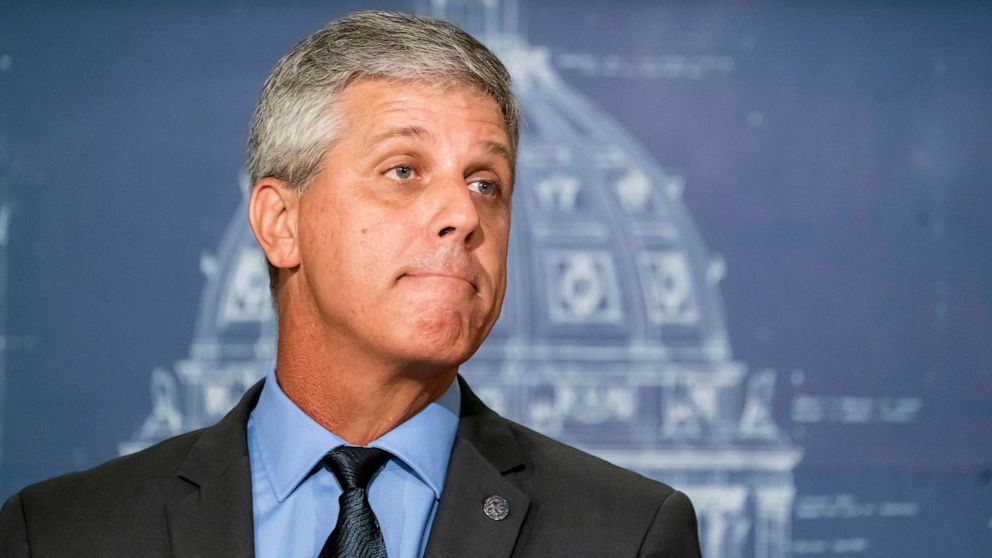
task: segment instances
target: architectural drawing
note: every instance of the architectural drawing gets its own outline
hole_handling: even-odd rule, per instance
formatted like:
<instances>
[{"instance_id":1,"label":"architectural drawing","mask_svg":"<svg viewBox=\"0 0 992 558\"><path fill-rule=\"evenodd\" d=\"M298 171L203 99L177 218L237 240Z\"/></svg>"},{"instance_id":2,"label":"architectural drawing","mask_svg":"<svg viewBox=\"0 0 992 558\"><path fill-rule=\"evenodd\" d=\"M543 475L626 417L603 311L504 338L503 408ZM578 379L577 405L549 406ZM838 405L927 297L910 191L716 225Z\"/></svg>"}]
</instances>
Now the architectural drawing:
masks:
<instances>
[{"instance_id":1,"label":"architectural drawing","mask_svg":"<svg viewBox=\"0 0 992 558\"><path fill-rule=\"evenodd\" d=\"M617 122L559 78L545 49L529 45L517 31L515 2L446 2L427 7L436 15L458 21L497 50L513 74L524 114L510 245L509 284L502 316L485 344L462 370L478 394L501 414L617 464L677 486L689 494L698 512L704 556L735 558L788 556L794 487L793 470L803 454L776 422L772 407L776 377L773 371L749 371L747 365L732 358L718 286L725 271L723 261L709 253L681 198L686 182L664 170ZM170 370L156 369L151 375L152 410L120 452L129 453L174 434L215 422L272 366L275 342L265 263L249 230L243 204L234 212L217 252L200 257L206 280L189 354Z\"/></svg>"}]
</instances>

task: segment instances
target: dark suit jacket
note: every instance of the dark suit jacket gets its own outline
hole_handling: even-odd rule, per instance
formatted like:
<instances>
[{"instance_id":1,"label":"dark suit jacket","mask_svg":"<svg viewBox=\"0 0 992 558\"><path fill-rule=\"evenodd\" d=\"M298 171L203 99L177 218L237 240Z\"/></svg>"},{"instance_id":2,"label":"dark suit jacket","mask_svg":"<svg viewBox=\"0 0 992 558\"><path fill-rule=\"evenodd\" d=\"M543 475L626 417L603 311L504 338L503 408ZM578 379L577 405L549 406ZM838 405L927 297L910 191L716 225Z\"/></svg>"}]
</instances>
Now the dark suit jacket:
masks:
<instances>
[{"instance_id":1,"label":"dark suit jacket","mask_svg":"<svg viewBox=\"0 0 992 558\"><path fill-rule=\"evenodd\" d=\"M504 419L489 409L462 383L462 412L443 491L425 552L431 558L582 557L699 557L696 517L687 496L669 487L607 463ZM173 438L135 454L119 458L87 471L66 475L25 488L7 502L0 513L0 557L253 557L252 491L245 424L261 390L261 382L248 391L239 404L216 425ZM509 516L499 521L488 518L482 504L492 495L502 496L509 504Z\"/></svg>"}]
</instances>

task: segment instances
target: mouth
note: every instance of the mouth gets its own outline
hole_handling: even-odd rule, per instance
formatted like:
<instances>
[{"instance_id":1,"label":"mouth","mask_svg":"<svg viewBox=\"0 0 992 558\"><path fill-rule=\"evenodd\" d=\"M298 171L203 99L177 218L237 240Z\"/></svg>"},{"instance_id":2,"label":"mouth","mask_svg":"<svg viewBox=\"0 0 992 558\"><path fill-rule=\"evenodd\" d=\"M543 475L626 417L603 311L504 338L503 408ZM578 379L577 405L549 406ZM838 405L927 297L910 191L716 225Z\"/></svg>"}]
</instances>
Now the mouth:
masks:
<instances>
[{"instance_id":1,"label":"mouth","mask_svg":"<svg viewBox=\"0 0 992 558\"><path fill-rule=\"evenodd\" d=\"M431 271L408 271L400 274L399 279L406 277L417 279L434 279L458 281L466 283L476 292L479 290L476 284L471 278L458 274L445 272Z\"/></svg>"}]
</instances>

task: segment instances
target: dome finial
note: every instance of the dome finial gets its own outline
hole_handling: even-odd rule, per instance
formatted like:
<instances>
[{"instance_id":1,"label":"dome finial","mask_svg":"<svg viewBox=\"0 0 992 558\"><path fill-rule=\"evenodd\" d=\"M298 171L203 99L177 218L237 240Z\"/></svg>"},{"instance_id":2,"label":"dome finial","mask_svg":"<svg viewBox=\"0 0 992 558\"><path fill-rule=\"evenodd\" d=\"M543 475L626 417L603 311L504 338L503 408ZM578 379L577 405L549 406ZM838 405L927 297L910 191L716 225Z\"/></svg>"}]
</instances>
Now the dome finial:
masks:
<instances>
[{"instance_id":1,"label":"dome finial","mask_svg":"<svg viewBox=\"0 0 992 558\"><path fill-rule=\"evenodd\" d=\"M485 42L499 36L515 36L519 34L519 12L517 0L419 0L416 4L418 12L455 23L468 33Z\"/></svg>"}]
</instances>

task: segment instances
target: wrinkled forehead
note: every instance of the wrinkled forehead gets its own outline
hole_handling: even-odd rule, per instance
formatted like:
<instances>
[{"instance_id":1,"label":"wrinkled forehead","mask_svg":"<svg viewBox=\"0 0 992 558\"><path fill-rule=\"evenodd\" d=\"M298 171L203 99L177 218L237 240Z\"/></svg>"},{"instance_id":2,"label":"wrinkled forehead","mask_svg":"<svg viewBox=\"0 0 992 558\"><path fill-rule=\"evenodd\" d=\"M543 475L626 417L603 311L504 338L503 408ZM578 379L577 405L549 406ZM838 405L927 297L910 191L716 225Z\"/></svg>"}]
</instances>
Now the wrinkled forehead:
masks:
<instances>
[{"instance_id":1,"label":"wrinkled forehead","mask_svg":"<svg viewBox=\"0 0 992 558\"><path fill-rule=\"evenodd\" d=\"M512 164L516 159L517 144L514 137L509 117L499 103L498 99L478 85L464 80L456 79L445 76L429 76L413 79L388 76L375 76L357 75L349 79L343 87L337 91L335 96L337 103L350 91L361 89L359 85L381 86L385 88L405 88L432 89L437 92L439 103L443 101L445 96L455 92L462 93L468 92L482 100L489 102L498 113L508 142L508 157ZM341 124L346 124L349 118L348 109L338 109L338 118L342 120Z\"/></svg>"}]
</instances>

